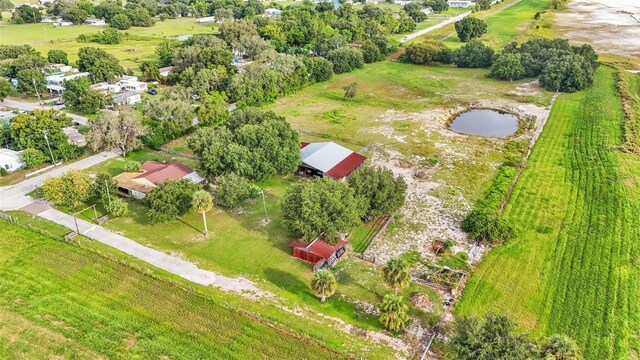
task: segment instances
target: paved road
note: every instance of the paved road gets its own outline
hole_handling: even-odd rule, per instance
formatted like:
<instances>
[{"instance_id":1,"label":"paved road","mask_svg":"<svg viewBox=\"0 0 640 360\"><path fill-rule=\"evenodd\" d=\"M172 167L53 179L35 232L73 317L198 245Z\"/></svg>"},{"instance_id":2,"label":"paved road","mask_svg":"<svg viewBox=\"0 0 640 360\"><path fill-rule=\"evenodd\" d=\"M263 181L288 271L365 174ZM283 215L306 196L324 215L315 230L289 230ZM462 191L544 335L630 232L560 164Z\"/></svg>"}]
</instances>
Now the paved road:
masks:
<instances>
[{"instance_id":1,"label":"paved road","mask_svg":"<svg viewBox=\"0 0 640 360\"><path fill-rule=\"evenodd\" d=\"M0 102L0 107L4 107L13 108L30 111L37 109L53 109L60 110L64 108L64 106L43 106L37 103L26 102L9 99L4 99L6 100ZM74 122L84 125L88 125L88 119L82 116L65 112L65 114L72 118Z\"/></svg>"},{"instance_id":2,"label":"paved road","mask_svg":"<svg viewBox=\"0 0 640 360\"><path fill-rule=\"evenodd\" d=\"M254 295L269 296L266 292L259 289L251 282L243 278L232 278L223 276L213 272L201 269L193 263L144 246L130 239L115 233L100 226L81 219L77 219L78 227L82 235L119 250L164 270L193 282L206 286L212 286L228 292L234 292L246 295L250 293ZM24 210L33 214L62 225L76 232L76 224L73 217L51 207L47 204L38 203L27 206Z\"/></svg>"},{"instance_id":3,"label":"paved road","mask_svg":"<svg viewBox=\"0 0 640 360\"><path fill-rule=\"evenodd\" d=\"M80 170L85 169L118 156L118 154L111 152L102 152L66 165L60 166L42 174L34 176L15 185L0 187L0 210L15 210L20 208L33 202L34 200L26 195L43 184L48 178L60 175L70 170Z\"/></svg>"},{"instance_id":4,"label":"paved road","mask_svg":"<svg viewBox=\"0 0 640 360\"><path fill-rule=\"evenodd\" d=\"M217 287L224 291L232 291L249 297L264 296L271 297L271 294L259 289L251 282L243 278L230 278L200 268L195 264L144 246L130 239L115 233L107 229L84 220L78 219L78 227L82 235L124 252L159 268L201 285ZM103 152L67 165L58 167L44 174L35 176L20 183L12 186L0 187L0 210L23 210L66 227L72 231L76 231L76 222L72 216L52 208L48 203L35 200L27 195L51 177L60 175L70 170L85 169L118 156L115 152Z\"/></svg>"},{"instance_id":5,"label":"paved road","mask_svg":"<svg viewBox=\"0 0 640 360\"><path fill-rule=\"evenodd\" d=\"M398 42L403 43L428 33L446 26L450 24L460 20L472 13L472 11L468 11L458 15L450 19L429 27L408 35L403 38Z\"/></svg>"}]
</instances>

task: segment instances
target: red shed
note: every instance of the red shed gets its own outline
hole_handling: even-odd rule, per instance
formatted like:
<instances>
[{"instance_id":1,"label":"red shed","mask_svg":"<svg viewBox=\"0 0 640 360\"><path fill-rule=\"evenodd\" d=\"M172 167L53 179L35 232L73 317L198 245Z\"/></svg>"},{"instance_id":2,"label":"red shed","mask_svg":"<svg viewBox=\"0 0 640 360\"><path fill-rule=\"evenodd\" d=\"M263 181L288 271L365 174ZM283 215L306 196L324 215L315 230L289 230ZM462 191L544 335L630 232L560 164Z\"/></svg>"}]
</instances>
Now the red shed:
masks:
<instances>
[{"instance_id":1,"label":"red shed","mask_svg":"<svg viewBox=\"0 0 640 360\"><path fill-rule=\"evenodd\" d=\"M334 245L329 244L320 237L309 243L304 243L299 240L295 240L288 245L293 248L293 256L297 258L313 264L315 264L322 260L324 260L328 266L331 266L344 254L345 250L344 246L345 242L344 240L340 240Z\"/></svg>"}]
</instances>

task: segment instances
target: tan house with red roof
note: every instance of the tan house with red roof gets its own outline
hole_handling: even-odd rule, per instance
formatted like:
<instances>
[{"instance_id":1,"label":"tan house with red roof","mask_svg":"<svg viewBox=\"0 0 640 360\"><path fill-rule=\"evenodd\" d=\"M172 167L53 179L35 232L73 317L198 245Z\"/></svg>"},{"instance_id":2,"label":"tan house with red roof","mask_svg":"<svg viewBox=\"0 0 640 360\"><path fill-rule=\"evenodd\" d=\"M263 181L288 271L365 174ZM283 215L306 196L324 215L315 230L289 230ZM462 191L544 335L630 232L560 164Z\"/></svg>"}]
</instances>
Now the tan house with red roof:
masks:
<instances>
[{"instance_id":1,"label":"tan house with red roof","mask_svg":"<svg viewBox=\"0 0 640 360\"><path fill-rule=\"evenodd\" d=\"M172 163L165 163L154 161L147 161L142 164L142 171L130 173L125 172L118 175L113 178L117 185L119 190L137 199L142 199L151 191L163 182L167 180L174 180L187 179L195 183L201 183L206 180L189 167L181 163L176 162Z\"/></svg>"}]
</instances>

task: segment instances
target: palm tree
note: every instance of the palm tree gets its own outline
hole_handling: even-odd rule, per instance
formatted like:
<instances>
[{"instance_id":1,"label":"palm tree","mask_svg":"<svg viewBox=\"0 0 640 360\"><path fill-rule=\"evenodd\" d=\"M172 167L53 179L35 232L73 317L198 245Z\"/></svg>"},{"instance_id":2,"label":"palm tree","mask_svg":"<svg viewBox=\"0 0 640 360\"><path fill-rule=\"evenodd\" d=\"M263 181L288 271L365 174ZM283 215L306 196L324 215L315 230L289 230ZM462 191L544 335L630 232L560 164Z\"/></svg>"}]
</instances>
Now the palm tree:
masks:
<instances>
[{"instance_id":1,"label":"palm tree","mask_svg":"<svg viewBox=\"0 0 640 360\"><path fill-rule=\"evenodd\" d=\"M311 282L311 288L313 292L316 296L320 297L322 302L325 302L326 297L333 295L335 293L337 285L336 280L333 274L328 270L323 269L316 272Z\"/></svg>"},{"instance_id":2,"label":"palm tree","mask_svg":"<svg viewBox=\"0 0 640 360\"><path fill-rule=\"evenodd\" d=\"M567 336L563 335L559 335L555 334L545 341L542 347L542 354L544 359L555 360L577 360L582 358L579 353L579 348L575 341Z\"/></svg>"},{"instance_id":3,"label":"palm tree","mask_svg":"<svg viewBox=\"0 0 640 360\"><path fill-rule=\"evenodd\" d=\"M385 282L394 290L394 294L397 294L398 290L406 288L409 284L411 278L407 268L407 263L403 260L398 258L394 258L389 260L383 269L383 273Z\"/></svg>"},{"instance_id":4,"label":"palm tree","mask_svg":"<svg viewBox=\"0 0 640 360\"><path fill-rule=\"evenodd\" d=\"M213 207L213 202L211 194L205 190L199 190L193 194L192 202L192 206L195 211L202 214L204 225L204 235L208 237L208 230L205 213L209 211Z\"/></svg>"},{"instance_id":5,"label":"palm tree","mask_svg":"<svg viewBox=\"0 0 640 360\"><path fill-rule=\"evenodd\" d=\"M407 314L407 305L403 303L401 298L393 294L389 293L384 296L381 306L381 311L382 315L379 318L381 322L388 330L395 331L401 330L408 324L409 318Z\"/></svg>"}]
</instances>

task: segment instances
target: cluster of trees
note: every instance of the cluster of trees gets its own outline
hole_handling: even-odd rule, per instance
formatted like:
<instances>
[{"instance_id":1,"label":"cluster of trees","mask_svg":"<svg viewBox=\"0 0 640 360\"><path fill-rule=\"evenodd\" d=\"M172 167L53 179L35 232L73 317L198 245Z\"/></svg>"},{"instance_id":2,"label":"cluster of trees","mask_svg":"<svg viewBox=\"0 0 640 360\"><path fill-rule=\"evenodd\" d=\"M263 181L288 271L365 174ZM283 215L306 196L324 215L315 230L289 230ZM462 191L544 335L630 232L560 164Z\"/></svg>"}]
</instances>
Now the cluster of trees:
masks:
<instances>
[{"instance_id":1,"label":"cluster of trees","mask_svg":"<svg viewBox=\"0 0 640 360\"><path fill-rule=\"evenodd\" d=\"M191 132L195 115L189 101L185 99L175 99L168 97L162 97L164 98L146 101L142 107L143 123L148 130L146 135L142 137L142 141L149 146L158 147L168 142Z\"/></svg>"},{"instance_id":2,"label":"cluster of trees","mask_svg":"<svg viewBox=\"0 0 640 360\"><path fill-rule=\"evenodd\" d=\"M82 34L77 37L77 42L95 42L95 43L111 45L115 44L119 44L125 36L121 33L114 29L107 29L101 32L92 34Z\"/></svg>"},{"instance_id":3,"label":"cluster of trees","mask_svg":"<svg viewBox=\"0 0 640 360\"><path fill-rule=\"evenodd\" d=\"M456 22L455 25L456 32L459 38L462 42L466 42L476 38L480 38L484 34L487 32L487 27L486 23L482 20L474 17L468 16Z\"/></svg>"},{"instance_id":4,"label":"cluster of trees","mask_svg":"<svg viewBox=\"0 0 640 360\"><path fill-rule=\"evenodd\" d=\"M47 64L47 59L28 45L2 45L0 48L0 76L4 76L10 78L14 78L18 80L18 84L17 88L18 92L30 95L35 95L36 91L42 93L46 91L46 83L45 78L42 72L42 68Z\"/></svg>"},{"instance_id":5,"label":"cluster of trees","mask_svg":"<svg viewBox=\"0 0 640 360\"><path fill-rule=\"evenodd\" d=\"M587 88L592 84L595 71L598 65L597 55L591 45L571 46L566 39L548 39L536 38L519 45L515 42L508 44L495 59L491 67L490 77L508 80L515 80L530 77L538 77L540 84L545 88L549 90L567 92L574 92Z\"/></svg>"},{"instance_id":6,"label":"cluster of trees","mask_svg":"<svg viewBox=\"0 0 640 360\"><path fill-rule=\"evenodd\" d=\"M465 231L472 240L493 243L500 243L508 240L512 238L514 234L514 230L511 225L497 214L491 211L483 209L474 209L463 220L461 225L463 231Z\"/></svg>"},{"instance_id":7,"label":"cluster of trees","mask_svg":"<svg viewBox=\"0 0 640 360\"><path fill-rule=\"evenodd\" d=\"M22 158L26 167L33 168L47 161L53 162L61 158L67 160L75 159L83 154L83 149L77 146L69 144L67 138L62 129L72 124L71 118L55 110L41 110L37 109L31 113L19 114L8 123L0 127L0 136L3 146L18 150L24 150Z\"/></svg>"},{"instance_id":8,"label":"cluster of trees","mask_svg":"<svg viewBox=\"0 0 640 360\"><path fill-rule=\"evenodd\" d=\"M147 27L153 26L156 23L154 17L160 14L163 8L157 1L153 0L127 1L125 6L120 0L105 0L96 5L94 2L84 0L80 1L57 0L46 4L46 12L51 15L60 17L75 24L82 24L90 17L102 18L109 22L111 26L117 29L124 30L132 26Z\"/></svg>"},{"instance_id":9,"label":"cluster of trees","mask_svg":"<svg viewBox=\"0 0 640 360\"><path fill-rule=\"evenodd\" d=\"M67 107L72 107L84 112L94 114L99 110L112 103L112 98L90 88L92 84L88 77L80 77L65 82L65 91L63 94L63 98Z\"/></svg>"},{"instance_id":10,"label":"cluster of trees","mask_svg":"<svg viewBox=\"0 0 640 360\"><path fill-rule=\"evenodd\" d=\"M129 151L135 150L143 146L140 137L146 134L147 130L140 117L136 115L130 107L121 106L112 111L103 111L96 117L89 121L89 131L86 137L88 145L95 151L118 149L124 158Z\"/></svg>"},{"instance_id":11,"label":"cluster of trees","mask_svg":"<svg viewBox=\"0 0 640 360\"><path fill-rule=\"evenodd\" d=\"M264 180L276 174L288 174L295 171L300 161L299 156L299 141L298 134L286 121L284 117L277 115L271 111L264 111L254 108L246 108L235 111L221 127L202 127L189 140L189 146L199 158L201 171L206 177L213 179L224 174L233 173L250 180L255 181Z\"/></svg>"},{"instance_id":12,"label":"cluster of trees","mask_svg":"<svg viewBox=\"0 0 640 360\"><path fill-rule=\"evenodd\" d=\"M544 340L540 346L529 341L526 335L516 333L515 324L505 316L492 314L488 314L482 318L468 317L459 318L454 322L451 336L449 341L447 358L459 360L498 359L530 360L537 359L575 359L581 359L580 351L575 341L565 335L554 335Z\"/></svg>"},{"instance_id":13,"label":"cluster of trees","mask_svg":"<svg viewBox=\"0 0 640 360\"><path fill-rule=\"evenodd\" d=\"M394 177L392 171L381 168L364 167L351 174L348 183L326 179L297 183L291 186L284 195L281 205L283 213L283 222L286 228L303 241L311 241L323 233L328 243L335 243L340 236L347 233L361 222L363 217L374 217L395 212L404 204L406 192L406 182L400 177Z\"/></svg>"},{"instance_id":14,"label":"cluster of trees","mask_svg":"<svg viewBox=\"0 0 640 360\"><path fill-rule=\"evenodd\" d=\"M432 65L437 63L446 64L451 63L452 56L452 52L442 41L427 40L417 43L413 43L406 48L406 52L402 55L401 60L421 65Z\"/></svg>"},{"instance_id":15,"label":"cluster of trees","mask_svg":"<svg viewBox=\"0 0 640 360\"><path fill-rule=\"evenodd\" d=\"M126 213L128 209L128 205L124 200L117 197L117 186L108 173L99 173L94 178L81 171L74 170L66 173L60 176L48 179L43 185L40 190L45 199L54 203L71 209L75 209L93 199L101 201L108 214L113 217L119 217Z\"/></svg>"},{"instance_id":16,"label":"cluster of trees","mask_svg":"<svg viewBox=\"0 0 640 360\"><path fill-rule=\"evenodd\" d=\"M77 65L80 71L85 71L90 73L90 78L93 83L101 82L105 81L110 82L114 81L125 73L124 68L121 66L116 58L102 49L94 47L83 47L79 49Z\"/></svg>"}]
</instances>

